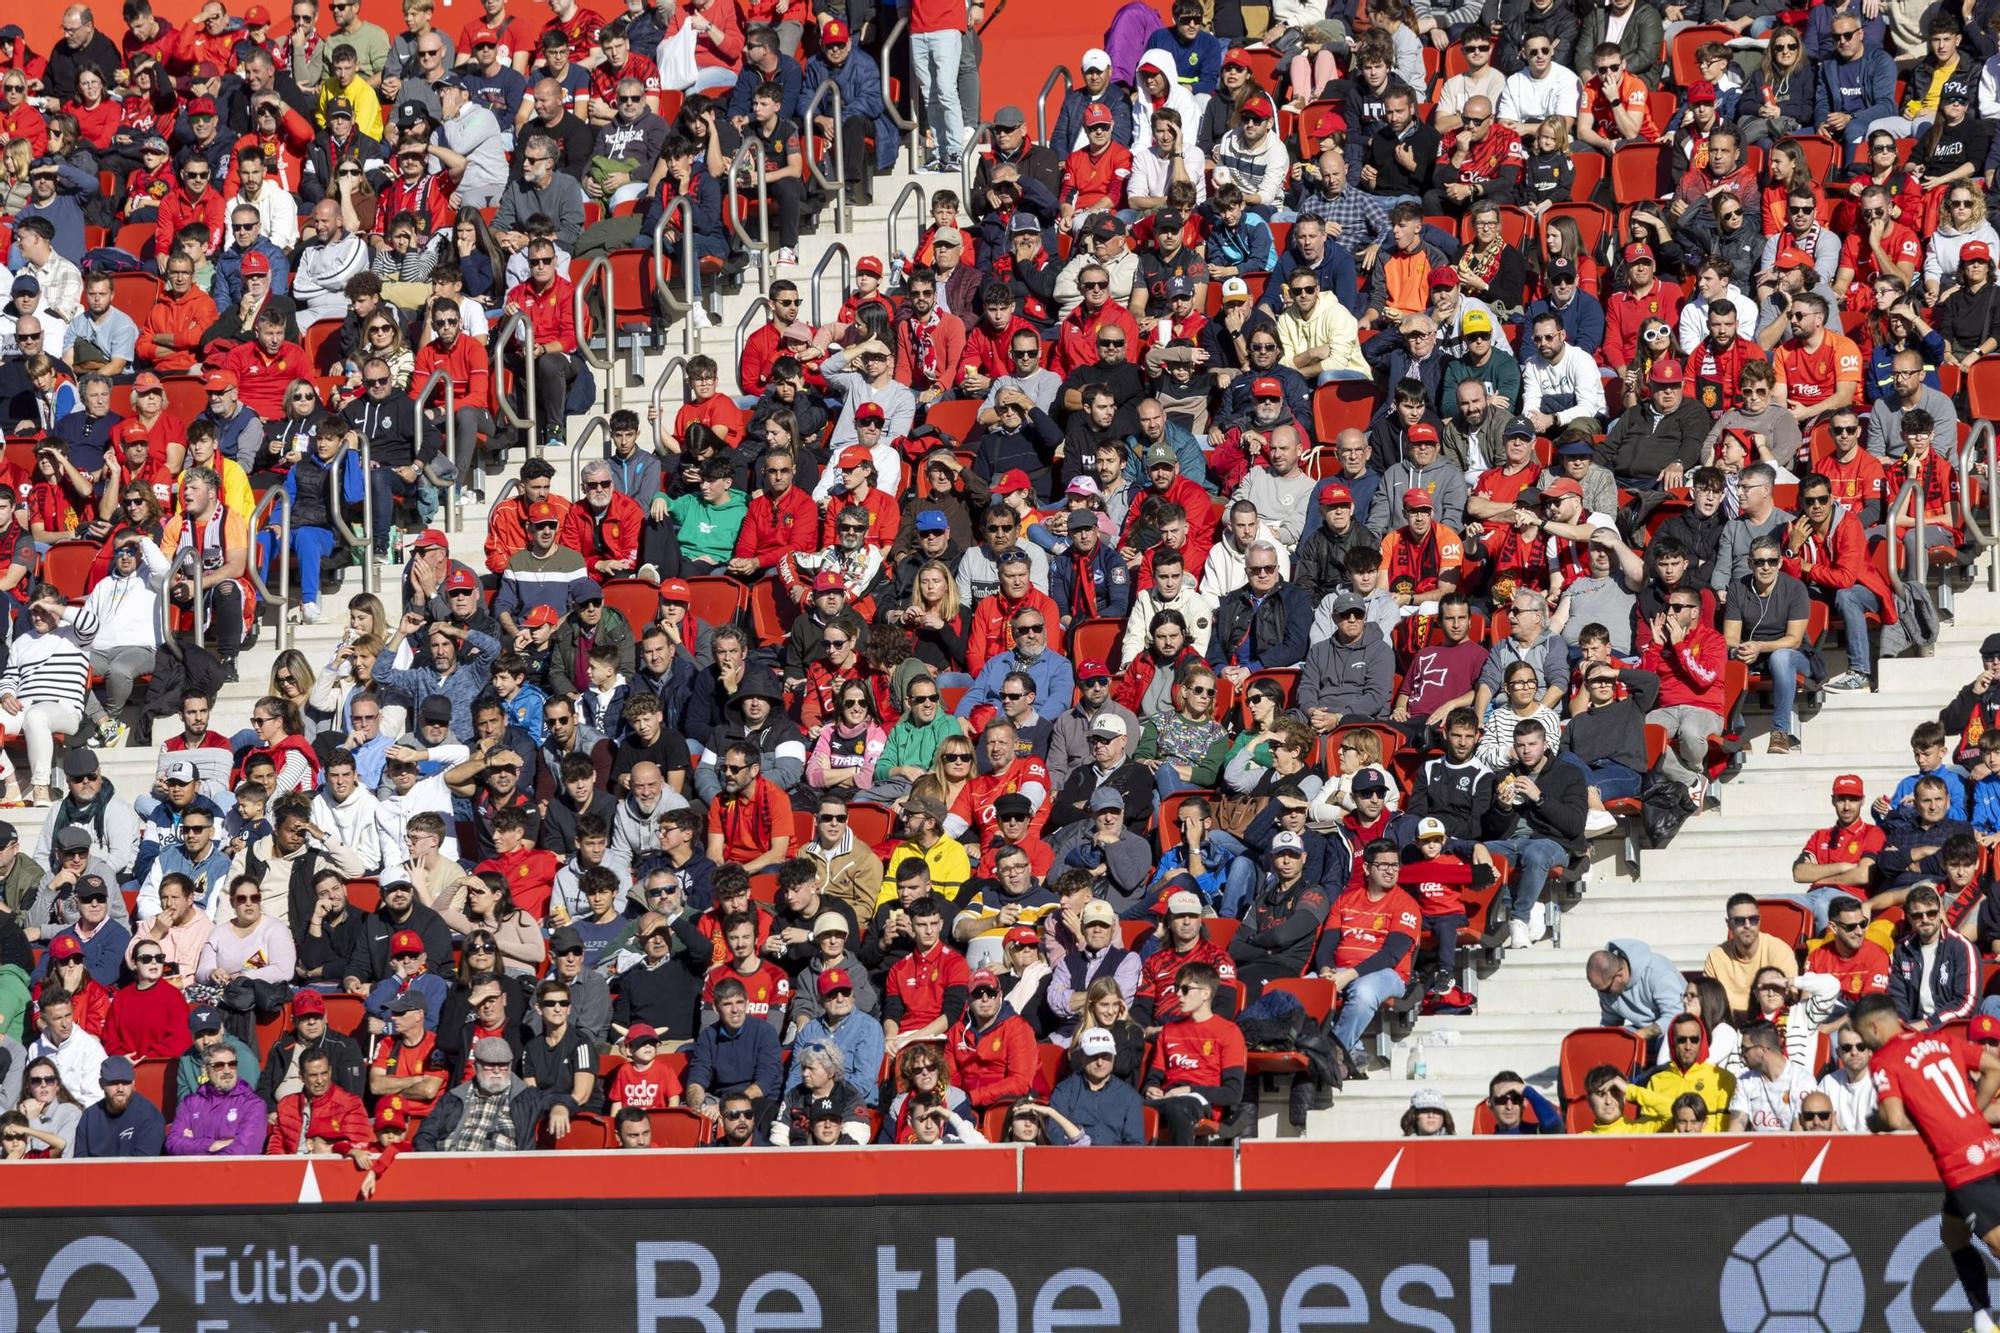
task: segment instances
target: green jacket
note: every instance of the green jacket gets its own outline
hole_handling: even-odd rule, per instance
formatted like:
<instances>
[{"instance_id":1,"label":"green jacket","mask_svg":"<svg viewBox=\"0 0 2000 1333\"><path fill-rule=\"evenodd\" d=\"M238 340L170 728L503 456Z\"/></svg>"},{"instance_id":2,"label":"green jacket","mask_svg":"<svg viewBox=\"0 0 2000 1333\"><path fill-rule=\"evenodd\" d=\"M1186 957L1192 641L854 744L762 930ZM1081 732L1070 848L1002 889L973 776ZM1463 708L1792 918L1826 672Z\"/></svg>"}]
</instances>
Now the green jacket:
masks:
<instances>
[{"instance_id":1,"label":"green jacket","mask_svg":"<svg viewBox=\"0 0 2000 1333\"><path fill-rule=\"evenodd\" d=\"M17 964L0 965L0 1033L18 1042L25 1042L25 1015L31 996L30 976Z\"/></svg>"},{"instance_id":2,"label":"green jacket","mask_svg":"<svg viewBox=\"0 0 2000 1333\"><path fill-rule=\"evenodd\" d=\"M928 771L934 763L937 750L944 740L965 735L962 722L940 706L932 723L926 727L919 727L907 712L890 731L874 769L873 782L882 783L894 768L905 766L918 766Z\"/></svg>"},{"instance_id":3,"label":"green jacket","mask_svg":"<svg viewBox=\"0 0 2000 1333\"><path fill-rule=\"evenodd\" d=\"M13 868L0 882L0 901L4 901L7 910L19 916L24 915L30 894L44 882L47 871L24 850L16 858Z\"/></svg>"},{"instance_id":4,"label":"green jacket","mask_svg":"<svg viewBox=\"0 0 2000 1333\"><path fill-rule=\"evenodd\" d=\"M698 492L681 495L668 503L677 525L680 544L684 556L722 564L732 558L739 531L747 513L747 501L742 492L732 490L721 505L711 506L704 503Z\"/></svg>"},{"instance_id":5,"label":"green jacket","mask_svg":"<svg viewBox=\"0 0 2000 1333\"><path fill-rule=\"evenodd\" d=\"M558 626L550 640L546 680L552 693L567 696L576 694L574 677L583 629L572 613ZM619 670L630 678L636 671L636 647L633 631L621 613L606 605L592 641L594 645L610 645L619 648Z\"/></svg>"},{"instance_id":6,"label":"green jacket","mask_svg":"<svg viewBox=\"0 0 2000 1333\"><path fill-rule=\"evenodd\" d=\"M177 1060L177 1099L185 1101L207 1081L200 1058L191 1050ZM239 1080L254 1089L257 1085L260 1074L260 1063L256 1051L236 1037L225 1032L222 1039L237 1054Z\"/></svg>"}]
</instances>

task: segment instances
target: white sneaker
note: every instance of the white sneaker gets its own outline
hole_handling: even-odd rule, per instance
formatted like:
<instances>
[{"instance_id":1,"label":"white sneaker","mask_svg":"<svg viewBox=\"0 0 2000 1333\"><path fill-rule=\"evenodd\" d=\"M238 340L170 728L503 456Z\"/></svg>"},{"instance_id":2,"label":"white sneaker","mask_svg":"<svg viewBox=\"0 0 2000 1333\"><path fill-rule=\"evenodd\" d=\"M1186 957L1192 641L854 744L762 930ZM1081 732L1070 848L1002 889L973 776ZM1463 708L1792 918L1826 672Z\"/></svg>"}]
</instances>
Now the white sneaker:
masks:
<instances>
[{"instance_id":1,"label":"white sneaker","mask_svg":"<svg viewBox=\"0 0 2000 1333\"><path fill-rule=\"evenodd\" d=\"M1544 902L1537 901L1532 907L1527 929L1530 944L1540 941L1548 937L1549 933Z\"/></svg>"},{"instance_id":2,"label":"white sneaker","mask_svg":"<svg viewBox=\"0 0 2000 1333\"><path fill-rule=\"evenodd\" d=\"M1596 838L1613 832L1620 826L1617 817L1602 809L1593 809L1588 814L1584 831L1588 837Z\"/></svg>"},{"instance_id":3,"label":"white sneaker","mask_svg":"<svg viewBox=\"0 0 2000 1333\"><path fill-rule=\"evenodd\" d=\"M1973 1315L1972 1333L2000 1333L2000 1326L1986 1310L1976 1310Z\"/></svg>"},{"instance_id":4,"label":"white sneaker","mask_svg":"<svg viewBox=\"0 0 2000 1333\"><path fill-rule=\"evenodd\" d=\"M647 563L640 566L636 572L636 577L647 582L657 585L661 583L661 575L654 564Z\"/></svg>"},{"instance_id":5,"label":"white sneaker","mask_svg":"<svg viewBox=\"0 0 2000 1333\"><path fill-rule=\"evenodd\" d=\"M1868 678L1860 672L1849 670L1834 677L1827 682L1824 688L1830 691L1843 692L1862 691L1868 688Z\"/></svg>"},{"instance_id":6,"label":"white sneaker","mask_svg":"<svg viewBox=\"0 0 2000 1333\"><path fill-rule=\"evenodd\" d=\"M1702 813L1706 808L1706 802L1710 784L1708 778L1704 776L1696 779L1689 789L1690 796L1695 806L1695 814Z\"/></svg>"},{"instance_id":7,"label":"white sneaker","mask_svg":"<svg viewBox=\"0 0 2000 1333\"><path fill-rule=\"evenodd\" d=\"M692 326L698 329L714 328L715 322L703 304L697 303L690 308L688 319Z\"/></svg>"},{"instance_id":8,"label":"white sneaker","mask_svg":"<svg viewBox=\"0 0 2000 1333\"><path fill-rule=\"evenodd\" d=\"M1509 949L1520 949L1528 947L1532 942L1529 923L1518 919L1511 919L1508 924L1509 935L1508 944Z\"/></svg>"},{"instance_id":9,"label":"white sneaker","mask_svg":"<svg viewBox=\"0 0 2000 1333\"><path fill-rule=\"evenodd\" d=\"M796 250L791 247L780 247L775 251L773 262L775 266L796 266L799 262Z\"/></svg>"},{"instance_id":10,"label":"white sneaker","mask_svg":"<svg viewBox=\"0 0 2000 1333\"><path fill-rule=\"evenodd\" d=\"M317 624L321 618L321 610L317 602L305 602L299 608L301 621L306 624Z\"/></svg>"}]
</instances>

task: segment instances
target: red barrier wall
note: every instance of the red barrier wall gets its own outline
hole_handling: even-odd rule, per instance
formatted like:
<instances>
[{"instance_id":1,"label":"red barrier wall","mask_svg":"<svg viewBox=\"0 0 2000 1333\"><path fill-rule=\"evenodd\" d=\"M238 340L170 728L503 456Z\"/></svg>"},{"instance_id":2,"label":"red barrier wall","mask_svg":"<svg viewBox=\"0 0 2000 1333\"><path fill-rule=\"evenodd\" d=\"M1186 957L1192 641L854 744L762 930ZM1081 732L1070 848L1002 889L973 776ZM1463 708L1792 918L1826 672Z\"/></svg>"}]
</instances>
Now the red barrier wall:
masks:
<instances>
[{"instance_id":1,"label":"red barrier wall","mask_svg":"<svg viewBox=\"0 0 2000 1333\"><path fill-rule=\"evenodd\" d=\"M778 1150L549 1153L507 1158L404 1154L382 1178L376 1198L394 1202L533 1201L555 1204L587 1199L881 1198L945 1188L955 1195L1278 1192L1401 1189L1579 1189L1656 1185L1934 1184L1929 1156L1915 1137L1773 1135L1411 1140L1349 1143L1246 1143L1236 1152L1224 1149L951 1150L943 1159L931 1155L920 1185L910 1173L912 1149L809 1150L812 1168L802 1173L796 1154ZM343 1159L256 1158L223 1164L175 1160L27 1163L0 1170L0 1212L13 1208L103 1211L158 1206L285 1206L355 1199L360 1174Z\"/></svg>"}]
</instances>

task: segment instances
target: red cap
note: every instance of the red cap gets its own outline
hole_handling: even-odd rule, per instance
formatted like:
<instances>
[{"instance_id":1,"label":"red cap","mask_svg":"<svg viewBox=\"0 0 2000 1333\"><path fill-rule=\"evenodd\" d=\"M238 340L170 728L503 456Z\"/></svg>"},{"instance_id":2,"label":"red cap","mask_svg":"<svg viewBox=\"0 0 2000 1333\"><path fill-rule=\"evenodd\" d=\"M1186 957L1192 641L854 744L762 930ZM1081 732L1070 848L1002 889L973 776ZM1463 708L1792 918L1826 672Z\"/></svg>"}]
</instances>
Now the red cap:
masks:
<instances>
[{"instance_id":1,"label":"red cap","mask_svg":"<svg viewBox=\"0 0 2000 1333\"><path fill-rule=\"evenodd\" d=\"M244 14L244 22L246 26L251 27L268 25L272 20L269 12L263 5L253 5Z\"/></svg>"},{"instance_id":2,"label":"red cap","mask_svg":"<svg viewBox=\"0 0 2000 1333\"><path fill-rule=\"evenodd\" d=\"M1317 496L1317 503L1322 506L1338 504L1347 504L1351 506L1353 502L1351 492L1345 484L1335 479L1327 479L1321 483Z\"/></svg>"},{"instance_id":3,"label":"red cap","mask_svg":"<svg viewBox=\"0 0 2000 1333\"><path fill-rule=\"evenodd\" d=\"M532 628L557 625L561 618L553 607L547 604L540 604L529 610L522 623L527 627Z\"/></svg>"},{"instance_id":4,"label":"red cap","mask_svg":"<svg viewBox=\"0 0 2000 1333\"><path fill-rule=\"evenodd\" d=\"M691 587L685 579L674 578L663 581L658 589L663 602L672 602L687 606L692 604L692 594Z\"/></svg>"},{"instance_id":5,"label":"red cap","mask_svg":"<svg viewBox=\"0 0 2000 1333\"><path fill-rule=\"evenodd\" d=\"M1245 51L1240 48L1232 48L1225 55L1221 63L1223 68L1234 67L1250 70L1255 69Z\"/></svg>"},{"instance_id":6,"label":"red cap","mask_svg":"<svg viewBox=\"0 0 2000 1333\"><path fill-rule=\"evenodd\" d=\"M1020 469L1011 469L992 482L990 493L995 496L1031 489L1030 482L1025 472Z\"/></svg>"},{"instance_id":7,"label":"red cap","mask_svg":"<svg viewBox=\"0 0 2000 1333\"><path fill-rule=\"evenodd\" d=\"M1095 679L1111 677L1111 672L1104 663L1093 660L1084 660L1078 664L1075 670L1075 678L1079 683Z\"/></svg>"},{"instance_id":8,"label":"red cap","mask_svg":"<svg viewBox=\"0 0 2000 1333\"><path fill-rule=\"evenodd\" d=\"M2000 1019L1990 1014L1977 1014L1968 1025L1968 1039L1975 1042L2000 1041Z\"/></svg>"},{"instance_id":9,"label":"red cap","mask_svg":"<svg viewBox=\"0 0 2000 1333\"><path fill-rule=\"evenodd\" d=\"M447 592L479 588L479 580L470 570L463 567L454 567L447 576L444 586Z\"/></svg>"},{"instance_id":10,"label":"red cap","mask_svg":"<svg viewBox=\"0 0 2000 1333\"><path fill-rule=\"evenodd\" d=\"M267 257L259 251L252 250L243 254L240 261L241 272L246 275L254 274L269 275L271 271L270 263Z\"/></svg>"},{"instance_id":11,"label":"red cap","mask_svg":"<svg viewBox=\"0 0 2000 1333\"><path fill-rule=\"evenodd\" d=\"M317 1016L324 1017L327 1011L324 997L317 991L309 989L302 989L294 993L291 1002L291 1010L294 1020L308 1016Z\"/></svg>"},{"instance_id":12,"label":"red cap","mask_svg":"<svg viewBox=\"0 0 2000 1333\"><path fill-rule=\"evenodd\" d=\"M820 42L822 47L846 44L851 41L851 33L848 25L838 20L831 20L821 28Z\"/></svg>"},{"instance_id":13,"label":"red cap","mask_svg":"<svg viewBox=\"0 0 2000 1333\"><path fill-rule=\"evenodd\" d=\"M824 997L837 990L844 989L851 991L855 988L852 978L846 969L835 967L822 972L817 984L818 995Z\"/></svg>"},{"instance_id":14,"label":"red cap","mask_svg":"<svg viewBox=\"0 0 2000 1333\"><path fill-rule=\"evenodd\" d=\"M1406 433L1406 440L1412 442L1423 442L1436 443L1440 440L1437 429L1429 423L1420 421L1408 427Z\"/></svg>"},{"instance_id":15,"label":"red cap","mask_svg":"<svg viewBox=\"0 0 2000 1333\"><path fill-rule=\"evenodd\" d=\"M1971 241L1960 248L1959 257L1961 263L1970 260L1982 260L1990 263L1992 259L1991 247L1983 241Z\"/></svg>"},{"instance_id":16,"label":"red cap","mask_svg":"<svg viewBox=\"0 0 2000 1333\"><path fill-rule=\"evenodd\" d=\"M999 989L999 983L997 975L989 969L981 969L972 973L969 982L968 991L976 991L983 986L997 990Z\"/></svg>"},{"instance_id":17,"label":"red cap","mask_svg":"<svg viewBox=\"0 0 2000 1333\"><path fill-rule=\"evenodd\" d=\"M1282 384L1275 376L1261 376L1252 383L1252 398L1281 399L1285 396Z\"/></svg>"},{"instance_id":18,"label":"red cap","mask_svg":"<svg viewBox=\"0 0 2000 1333\"><path fill-rule=\"evenodd\" d=\"M873 465L873 454L866 446L851 445L844 448L838 456L837 465L839 469L845 469ZM873 405L877 414L881 412L880 406ZM857 419L861 412L857 409Z\"/></svg>"},{"instance_id":19,"label":"red cap","mask_svg":"<svg viewBox=\"0 0 2000 1333\"><path fill-rule=\"evenodd\" d=\"M1779 252L1774 261L1775 267L1781 270L1811 267L1813 260L1795 245L1786 245ZM1964 249L1970 247L1961 247L1961 263L1963 259Z\"/></svg>"},{"instance_id":20,"label":"red cap","mask_svg":"<svg viewBox=\"0 0 2000 1333\"><path fill-rule=\"evenodd\" d=\"M1434 500L1428 491L1420 487L1413 487L1404 491L1401 502L1404 509L1419 509L1428 510L1434 508Z\"/></svg>"},{"instance_id":21,"label":"red cap","mask_svg":"<svg viewBox=\"0 0 2000 1333\"><path fill-rule=\"evenodd\" d=\"M885 268L882 259L874 255L867 255L856 261L855 268L856 273L869 273L879 278L884 276Z\"/></svg>"},{"instance_id":22,"label":"red cap","mask_svg":"<svg viewBox=\"0 0 2000 1333\"><path fill-rule=\"evenodd\" d=\"M1435 289L1448 287L1455 288L1461 284L1456 269L1441 265L1431 269L1428 278L1429 287Z\"/></svg>"},{"instance_id":23,"label":"red cap","mask_svg":"<svg viewBox=\"0 0 2000 1333\"><path fill-rule=\"evenodd\" d=\"M420 935L413 930L404 930L393 933L390 944L390 957L394 957L426 954L426 950Z\"/></svg>"},{"instance_id":24,"label":"red cap","mask_svg":"<svg viewBox=\"0 0 2000 1333\"><path fill-rule=\"evenodd\" d=\"M1023 925L1018 925L1008 930L1004 938L1004 943L1008 945L1039 945L1039 935L1034 927Z\"/></svg>"},{"instance_id":25,"label":"red cap","mask_svg":"<svg viewBox=\"0 0 2000 1333\"><path fill-rule=\"evenodd\" d=\"M1314 133L1321 138L1328 137L1336 133L1345 133L1349 128L1344 116L1338 111L1329 110L1321 113L1317 118L1314 125Z\"/></svg>"},{"instance_id":26,"label":"red cap","mask_svg":"<svg viewBox=\"0 0 2000 1333\"><path fill-rule=\"evenodd\" d=\"M74 935L62 934L54 940L49 949L50 956L56 960L64 960L81 956L83 951L81 943Z\"/></svg>"},{"instance_id":27,"label":"red cap","mask_svg":"<svg viewBox=\"0 0 2000 1333\"><path fill-rule=\"evenodd\" d=\"M1689 104L1702 103L1714 104L1717 100L1717 90L1712 83L1704 80L1694 83L1689 89L1686 96L1686 100Z\"/></svg>"},{"instance_id":28,"label":"red cap","mask_svg":"<svg viewBox=\"0 0 2000 1333\"><path fill-rule=\"evenodd\" d=\"M1654 263L1655 257L1651 247L1642 242L1634 242L1629 244L1624 248L1623 255L1624 260L1628 265L1643 260Z\"/></svg>"},{"instance_id":29,"label":"red cap","mask_svg":"<svg viewBox=\"0 0 2000 1333\"><path fill-rule=\"evenodd\" d=\"M559 523L564 515L551 501L545 500L530 505L526 512L526 521L530 524L553 521Z\"/></svg>"},{"instance_id":30,"label":"red cap","mask_svg":"<svg viewBox=\"0 0 2000 1333\"><path fill-rule=\"evenodd\" d=\"M1832 795L1838 797L1850 797L1859 799L1865 797L1865 783L1859 775L1845 774L1836 777L1832 785Z\"/></svg>"},{"instance_id":31,"label":"red cap","mask_svg":"<svg viewBox=\"0 0 2000 1333\"><path fill-rule=\"evenodd\" d=\"M1663 387L1681 386L1685 380L1685 370L1680 362L1671 357L1664 357L1654 363L1649 372L1649 382L1653 385Z\"/></svg>"},{"instance_id":32,"label":"red cap","mask_svg":"<svg viewBox=\"0 0 2000 1333\"><path fill-rule=\"evenodd\" d=\"M404 1100L401 1095L392 1095L379 1102L374 1119L375 1127L379 1130L407 1130L408 1118L404 1106Z\"/></svg>"},{"instance_id":33,"label":"red cap","mask_svg":"<svg viewBox=\"0 0 2000 1333\"><path fill-rule=\"evenodd\" d=\"M415 545L415 549L420 550L431 548L449 550L449 543L444 533L438 529L428 528L421 533Z\"/></svg>"},{"instance_id":34,"label":"red cap","mask_svg":"<svg viewBox=\"0 0 2000 1333\"><path fill-rule=\"evenodd\" d=\"M864 402L854 409L854 418L857 424L866 423L882 424L886 422L886 411L880 404L875 402Z\"/></svg>"},{"instance_id":35,"label":"red cap","mask_svg":"<svg viewBox=\"0 0 2000 1333\"><path fill-rule=\"evenodd\" d=\"M847 592L847 583L843 576L837 572L830 570L821 570L815 578L812 587L813 593L832 592Z\"/></svg>"},{"instance_id":36,"label":"red cap","mask_svg":"<svg viewBox=\"0 0 2000 1333\"><path fill-rule=\"evenodd\" d=\"M1270 97L1260 91L1246 99L1240 107L1241 114L1260 117L1267 120L1276 119L1276 109Z\"/></svg>"},{"instance_id":37,"label":"red cap","mask_svg":"<svg viewBox=\"0 0 2000 1333\"><path fill-rule=\"evenodd\" d=\"M1554 498L1566 496L1575 496L1581 498L1583 493L1580 483L1573 478L1564 476L1555 479L1540 487L1543 498Z\"/></svg>"},{"instance_id":38,"label":"red cap","mask_svg":"<svg viewBox=\"0 0 2000 1333\"><path fill-rule=\"evenodd\" d=\"M1111 125L1114 120L1113 111L1102 101L1094 101L1084 110L1083 123L1086 127L1096 125Z\"/></svg>"},{"instance_id":39,"label":"red cap","mask_svg":"<svg viewBox=\"0 0 2000 1333\"><path fill-rule=\"evenodd\" d=\"M204 388L208 393L238 388L238 380L233 372L218 369L209 371L204 379Z\"/></svg>"},{"instance_id":40,"label":"red cap","mask_svg":"<svg viewBox=\"0 0 2000 1333\"><path fill-rule=\"evenodd\" d=\"M658 1044L658 1030L646 1023L636 1023L627 1028L624 1043L628 1050L647 1043Z\"/></svg>"},{"instance_id":41,"label":"red cap","mask_svg":"<svg viewBox=\"0 0 2000 1333\"><path fill-rule=\"evenodd\" d=\"M212 98L200 97L191 100L188 104L187 113L190 118L198 116L208 116L213 117L218 114ZM208 77L216 77L212 74Z\"/></svg>"},{"instance_id":42,"label":"red cap","mask_svg":"<svg viewBox=\"0 0 2000 1333\"><path fill-rule=\"evenodd\" d=\"M163 391L163 383L158 375L151 371L141 371L135 376L132 387L134 395L149 391L158 390Z\"/></svg>"}]
</instances>

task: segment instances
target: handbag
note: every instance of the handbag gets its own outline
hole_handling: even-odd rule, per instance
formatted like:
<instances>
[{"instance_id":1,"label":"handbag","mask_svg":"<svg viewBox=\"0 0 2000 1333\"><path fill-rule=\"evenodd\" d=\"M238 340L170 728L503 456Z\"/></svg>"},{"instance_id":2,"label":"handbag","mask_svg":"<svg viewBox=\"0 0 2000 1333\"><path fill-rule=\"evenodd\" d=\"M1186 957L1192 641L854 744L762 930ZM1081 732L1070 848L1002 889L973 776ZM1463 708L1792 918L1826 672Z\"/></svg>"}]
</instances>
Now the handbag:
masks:
<instances>
[{"instance_id":1,"label":"handbag","mask_svg":"<svg viewBox=\"0 0 2000 1333\"><path fill-rule=\"evenodd\" d=\"M1235 837L1241 838L1254 820L1265 808L1270 797L1259 795L1243 795L1223 794L1211 800L1211 815L1217 827Z\"/></svg>"}]
</instances>

